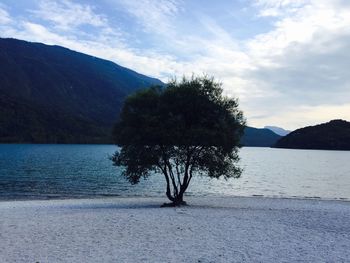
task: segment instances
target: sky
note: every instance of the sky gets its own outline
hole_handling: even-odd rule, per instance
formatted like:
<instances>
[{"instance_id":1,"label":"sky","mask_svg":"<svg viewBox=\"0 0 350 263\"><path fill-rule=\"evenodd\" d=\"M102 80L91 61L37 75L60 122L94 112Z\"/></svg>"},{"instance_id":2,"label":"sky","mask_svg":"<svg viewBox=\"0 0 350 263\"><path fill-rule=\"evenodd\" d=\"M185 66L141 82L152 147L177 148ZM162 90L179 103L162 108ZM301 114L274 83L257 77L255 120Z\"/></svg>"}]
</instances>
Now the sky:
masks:
<instances>
[{"instance_id":1,"label":"sky","mask_svg":"<svg viewBox=\"0 0 350 263\"><path fill-rule=\"evenodd\" d=\"M109 60L147 75L158 78L165 82L175 77L207 74L222 82L225 94L239 99L240 107L244 112L248 125L258 127L269 125L279 126L291 130L328 121L332 119L350 119L350 0L344 0L181 0L101 0L97 1L79 0L0 0L0 37L8 37L61 46Z\"/></svg>"}]
</instances>

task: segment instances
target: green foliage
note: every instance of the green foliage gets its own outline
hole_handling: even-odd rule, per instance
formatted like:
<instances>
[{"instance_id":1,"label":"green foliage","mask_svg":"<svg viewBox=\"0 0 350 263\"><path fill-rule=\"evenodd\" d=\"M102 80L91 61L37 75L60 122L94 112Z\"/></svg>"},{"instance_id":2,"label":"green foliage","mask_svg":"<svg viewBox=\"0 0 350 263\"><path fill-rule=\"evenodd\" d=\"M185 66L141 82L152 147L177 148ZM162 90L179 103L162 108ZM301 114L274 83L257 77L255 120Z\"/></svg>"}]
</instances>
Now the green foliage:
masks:
<instances>
[{"instance_id":1,"label":"green foliage","mask_svg":"<svg viewBox=\"0 0 350 263\"><path fill-rule=\"evenodd\" d=\"M206 175L213 178L226 177L239 177L241 171L236 165L238 159L238 147L245 123L242 112L238 108L237 100L228 98L222 95L222 88L220 83L215 82L213 78L203 77L193 77L189 79L184 78L179 82L175 79L169 83L166 88L154 87L137 92L127 98L123 107L119 122L115 125L113 137L116 144L121 147L120 151L116 152L112 159L115 165L125 167L124 175L132 183L138 183L141 177L147 177L153 172L163 172L167 183L167 197L175 204L183 204L183 196L194 174Z\"/></svg>"}]
</instances>

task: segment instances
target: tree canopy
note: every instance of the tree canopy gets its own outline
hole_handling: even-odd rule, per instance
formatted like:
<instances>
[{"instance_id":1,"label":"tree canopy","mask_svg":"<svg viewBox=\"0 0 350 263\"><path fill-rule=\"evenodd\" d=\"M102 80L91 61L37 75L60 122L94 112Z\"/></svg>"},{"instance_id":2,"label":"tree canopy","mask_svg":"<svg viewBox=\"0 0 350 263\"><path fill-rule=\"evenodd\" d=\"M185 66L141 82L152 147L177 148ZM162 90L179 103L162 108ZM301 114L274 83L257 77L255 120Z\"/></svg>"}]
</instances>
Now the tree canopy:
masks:
<instances>
[{"instance_id":1,"label":"tree canopy","mask_svg":"<svg viewBox=\"0 0 350 263\"><path fill-rule=\"evenodd\" d=\"M241 176L241 169L236 165L239 159L238 150L245 123L242 111L239 110L237 100L223 96L222 84L209 77L200 77L184 78L180 81L174 80L169 82L166 87L155 86L135 93L126 98L120 117L114 128L113 136L115 144L121 148L111 157L114 165L124 167L123 174L132 184L137 184L142 177L146 178L154 172L160 172L164 175L166 183L166 195L173 205L185 204L183 196L195 174L208 176L212 178L218 178L222 176L226 178Z\"/></svg>"}]
</instances>

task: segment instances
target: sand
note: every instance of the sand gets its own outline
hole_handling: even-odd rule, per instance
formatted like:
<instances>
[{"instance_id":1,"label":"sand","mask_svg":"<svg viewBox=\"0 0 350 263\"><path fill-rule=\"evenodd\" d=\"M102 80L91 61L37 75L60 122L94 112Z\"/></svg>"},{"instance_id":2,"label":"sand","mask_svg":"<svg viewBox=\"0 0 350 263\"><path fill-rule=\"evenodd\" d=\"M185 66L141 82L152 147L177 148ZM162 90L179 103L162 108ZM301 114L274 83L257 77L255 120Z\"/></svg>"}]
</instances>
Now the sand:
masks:
<instances>
[{"instance_id":1,"label":"sand","mask_svg":"<svg viewBox=\"0 0 350 263\"><path fill-rule=\"evenodd\" d=\"M314 200L279 199L256 197L194 197L186 199L191 206L177 208L162 208L158 207L166 200L162 198L123 198L34 201L12 201L0 202L0 262L216 262L350 262L350 202Z\"/></svg>"}]
</instances>

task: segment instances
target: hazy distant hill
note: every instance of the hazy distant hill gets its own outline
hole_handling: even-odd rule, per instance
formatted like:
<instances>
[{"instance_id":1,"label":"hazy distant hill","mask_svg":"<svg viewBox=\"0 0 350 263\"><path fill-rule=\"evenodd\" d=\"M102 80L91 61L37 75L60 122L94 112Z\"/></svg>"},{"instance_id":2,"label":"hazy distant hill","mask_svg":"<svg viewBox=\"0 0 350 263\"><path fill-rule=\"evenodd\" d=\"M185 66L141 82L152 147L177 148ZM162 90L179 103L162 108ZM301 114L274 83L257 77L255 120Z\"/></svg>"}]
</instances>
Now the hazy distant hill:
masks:
<instances>
[{"instance_id":1,"label":"hazy distant hill","mask_svg":"<svg viewBox=\"0 0 350 263\"><path fill-rule=\"evenodd\" d=\"M274 145L281 137L281 136L275 133L268 129L262 129L250 127L246 127L244 131L244 134L241 140L241 144L244 146L266 147L270 147Z\"/></svg>"},{"instance_id":2,"label":"hazy distant hill","mask_svg":"<svg viewBox=\"0 0 350 263\"><path fill-rule=\"evenodd\" d=\"M268 129L281 136L285 136L291 132L291 131L283 129L283 128L275 126L266 126L263 128Z\"/></svg>"},{"instance_id":3,"label":"hazy distant hill","mask_svg":"<svg viewBox=\"0 0 350 263\"><path fill-rule=\"evenodd\" d=\"M275 147L280 148L305 149L314 149L337 150L350 150L350 122L342 120L332 120L332 121L314 126L305 127L294 131L282 138L276 143Z\"/></svg>"},{"instance_id":4,"label":"hazy distant hill","mask_svg":"<svg viewBox=\"0 0 350 263\"><path fill-rule=\"evenodd\" d=\"M14 39L0 39L0 142L82 143L103 142L108 142L111 128L118 116L124 97L137 89L147 87L151 85L162 85L162 81L139 74L134 71L120 66L112 62L87 55L57 46L50 46L38 43L32 43Z\"/></svg>"}]
</instances>

